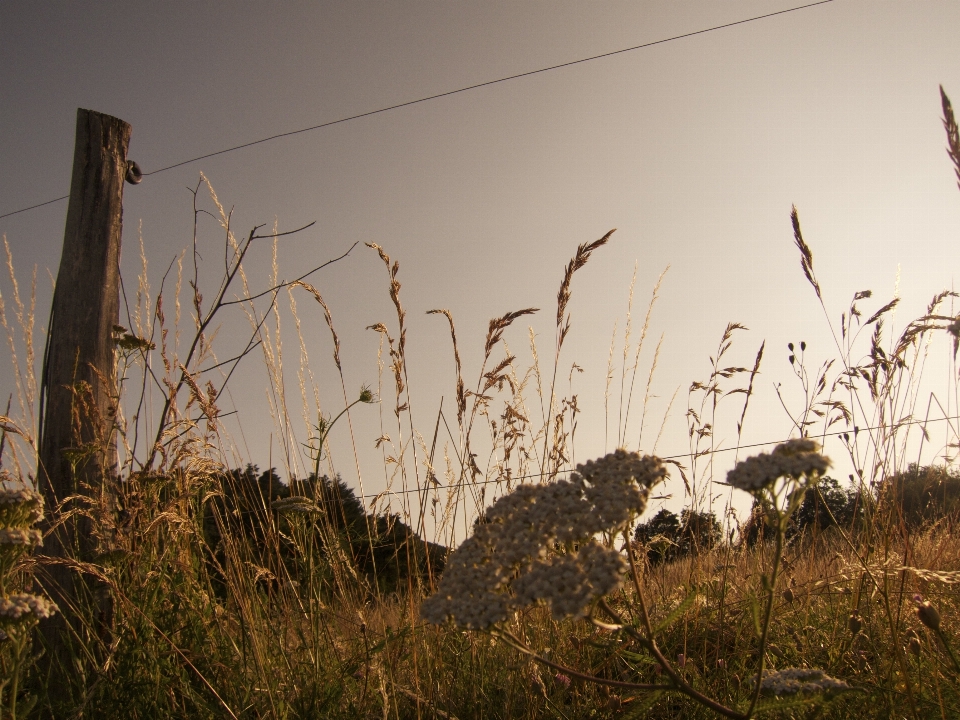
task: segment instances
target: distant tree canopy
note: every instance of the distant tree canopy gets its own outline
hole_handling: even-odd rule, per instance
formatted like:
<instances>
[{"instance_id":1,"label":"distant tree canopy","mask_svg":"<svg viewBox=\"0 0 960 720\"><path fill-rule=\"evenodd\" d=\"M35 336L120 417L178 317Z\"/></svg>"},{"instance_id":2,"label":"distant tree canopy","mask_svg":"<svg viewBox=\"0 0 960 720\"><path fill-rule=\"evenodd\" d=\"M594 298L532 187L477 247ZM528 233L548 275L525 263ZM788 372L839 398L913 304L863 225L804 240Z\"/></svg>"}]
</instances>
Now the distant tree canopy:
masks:
<instances>
[{"instance_id":1,"label":"distant tree canopy","mask_svg":"<svg viewBox=\"0 0 960 720\"><path fill-rule=\"evenodd\" d=\"M815 489L808 490L800 507L791 518L787 533L788 538L792 539L837 525L848 530L855 530L862 526L865 518L865 500L892 513L892 520L908 531L923 530L943 521L954 522L960 515L960 471L944 466L923 466L912 464L904 471L890 476L878 484L869 497L864 498L860 490L853 487L842 488L835 478L824 476ZM771 539L775 529L769 525L767 509L755 503L748 521L741 530L741 538L750 546L762 538Z\"/></svg>"},{"instance_id":2,"label":"distant tree canopy","mask_svg":"<svg viewBox=\"0 0 960 720\"><path fill-rule=\"evenodd\" d=\"M917 464L910 464L907 469L886 479L878 488L878 499L892 503L905 527L910 530L926 527L944 519L955 520L960 510L960 473L956 469L943 466L921 466Z\"/></svg>"},{"instance_id":3,"label":"distant tree canopy","mask_svg":"<svg viewBox=\"0 0 960 720\"><path fill-rule=\"evenodd\" d=\"M340 477L314 476L283 483L273 469L261 473L256 465L249 464L243 469L229 470L222 478L223 494L211 497L205 502L204 528L206 539L221 567L238 548L228 546L230 536L248 538L238 552L253 553L252 557L241 559L268 571L275 577L287 576L301 582L306 572L317 572L316 564L308 568L296 544L314 549L319 556L348 562L353 571L366 578L370 585L389 593L406 586L408 580L416 582L430 571L437 573L442 570L447 552L445 547L423 541L395 514L371 514ZM289 498L303 498L303 503L290 508Z\"/></svg>"},{"instance_id":4,"label":"distant tree canopy","mask_svg":"<svg viewBox=\"0 0 960 720\"><path fill-rule=\"evenodd\" d=\"M242 533L249 541L243 545L254 555L242 559L279 576L302 578L307 570L293 544L295 526L301 534L299 541L308 543L329 558L331 553L349 561L353 570L382 592L392 592L424 578L428 572L441 573L448 549L423 540L395 514L371 514L340 477L312 476L283 483L273 469L263 472L250 463L245 468L229 470L221 476L223 492L205 500L204 528L206 539L222 568L229 555L224 534ZM960 472L941 466L912 466L880 483L867 500L892 508L906 529L918 529L960 514ZM643 546L651 564L665 563L711 549L722 542L723 530L714 513L684 509L679 515L663 508L650 519L637 525L632 537ZM788 524L787 537L792 540L836 526L855 530L864 520L864 499L855 487L843 488L836 479L826 475L806 496ZM772 538L775 530L768 522L768 509L755 504L740 532L741 541L749 545ZM301 497L315 511L291 513L281 508L284 500ZM307 527L309 538L301 535Z\"/></svg>"},{"instance_id":5,"label":"distant tree canopy","mask_svg":"<svg viewBox=\"0 0 960 720\"><path fill-rule=\"evenodd\" d=\"M714 513L695 511L684 509L679 516L666 509L662 509L647 522L638 524L634 532L634 539L645 546L648 560L653 564L659 564L711 549L722 540L722 528Z\"/></svg>"},{"instance_id":6,"label":"distant tree canopy","mask_svg":"<svg viewBox=\"0 0 960 720\"><path fill-rule=\"evenodd\" d=\"M812 528L823 529L836 525L848 529L854 521L862 518L863 505L859 491L849 488L842 488L837 480L830 476L825 476L820 481L816 489L808 490L801 505L791 519L791 534L801 533Z\"/></svg>"},{"instance_id":7,"label":"distant tree canopy","mask_svg":"<svg viewBox=\"0 0 960 720\"><path fill-rule=\"evenodd\" d=\"M823 476L815 488L808 489L800 506L791 517L786 532L787 540L794 540L812 532L818 532L834 526L850 529L857 526L863 519L863 504L860 492L853 488L842 488L837 480L830 476ZM776 529L769 520L769 508L763 506L755 501L747 521L741 529L741 540L751 547L761 539L769 540L774 537Z\"/></svg>"}]
</instances>

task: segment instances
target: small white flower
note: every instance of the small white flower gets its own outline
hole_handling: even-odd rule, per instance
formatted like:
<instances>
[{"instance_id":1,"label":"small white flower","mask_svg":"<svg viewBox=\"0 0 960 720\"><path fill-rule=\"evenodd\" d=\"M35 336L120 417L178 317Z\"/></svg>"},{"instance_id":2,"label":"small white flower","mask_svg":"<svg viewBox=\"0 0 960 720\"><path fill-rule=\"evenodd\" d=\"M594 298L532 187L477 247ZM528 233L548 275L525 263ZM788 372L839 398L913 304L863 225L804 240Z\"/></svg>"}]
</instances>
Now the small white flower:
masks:
<instances>
[{"instance_id":1,"label":"small white flower","mask_svg":"<svg viewBox=\"0 0 960 720\"><path fill-rule=\"evenodd\" d=\"M420 612L427 621L438 624L450 619L463 628L480 629L505 619L516 609L539 601L549 605L555 618L583 615L591 601L618 588L626 564L617 552L600 546L590 538L601 532L616 532L644 510L650 487L667 475L660 459L620 450L579 466L567 479L541 485L524 485L493 503L472 535L451 555L436 595L424 601ZM558 545L568 548L568 553L559 556L552 551ZM579 552L569 549L579 544Z\"/></svg>"},{"instance_id":2,"label":"small white flower","mask_svg":"<svg viewBox=\"0 0 960 720\"><path fill-rule=\"evenodd\" d=\"M27 546L42 545L43 534L38 530L30 528L0 528L0 545L23 545Z\"/></svg>"},{"instance_id":3,"label":"small white flower","mask_svg":"<svg viewBox=\"0 0 960 720\"><path fill-rule=\"evenodd\" d=\"M39 505L42 504L42 496L33 490L25 487L12 488L5 485L0 485L0 505L21 504L28 504L35 503Z\"/></svg>"},{"instance_id":4,"label":"small white flower","mask_svg":"<svg viewBox=\"0 0 960 720\"><path fill-rule=\"evenodd\" d=\"M744 460L737 464L727 475L727 483L734 487L747 492L756 492L768 486L781 477L789 477L798 480L802 477L819 476L829 468L830 460L819 453L819 444L809 439L793 439L777 446L771 454L762 453Z\"/></svg>"},{"instance_id":5,"label":"small white flower","mask_svg":"<svg viewBox=\"0 0 960 720\"><path fill-rule=\"evenodd\" d=\"M789 668L779 671L765 673L761 682L761 692L766 694L779 696L839 692L852 689L847 683L829 676L823 670L815 669Z\"/></svg>"},{"instance_id":6,"label":"small white flower","mask_svg":"<svg viewBox=\"0 0 960 720\"><path fill-rule=\"evenodd\" d=\"M16 621L28 616L32 616L37 619L49 618L57 611L57 605L43 597L25 593L18 593L0 599L0 619Z\"/></svg>"},{"instance_id":7,"label":"small white flower","mask_svg":"<svg viewBox=\"0 0 960 720\"><path fill-rule=\"evenodd\" d=\"M43 516L43 500L41 495L35 491L14 480L8 471L0 470L0 526L26 526L38 522Z\"/></svg>"},{"instance_id":8,"label":"small white flower","mask_svg":"<svg viewBox=\"0 0 960 720\"><path fill-rule=\"evenodd\" d=\"M543 602L549 606L555 619L583 616L592 600L604 596L617 589L621 584L626 565L619 553L601 546L594 542L589 542L577 552L561 556L553 556L546 560L534 562L530 569L512 583L517 605L522 606Z\"/></svg>"}]
</instances>

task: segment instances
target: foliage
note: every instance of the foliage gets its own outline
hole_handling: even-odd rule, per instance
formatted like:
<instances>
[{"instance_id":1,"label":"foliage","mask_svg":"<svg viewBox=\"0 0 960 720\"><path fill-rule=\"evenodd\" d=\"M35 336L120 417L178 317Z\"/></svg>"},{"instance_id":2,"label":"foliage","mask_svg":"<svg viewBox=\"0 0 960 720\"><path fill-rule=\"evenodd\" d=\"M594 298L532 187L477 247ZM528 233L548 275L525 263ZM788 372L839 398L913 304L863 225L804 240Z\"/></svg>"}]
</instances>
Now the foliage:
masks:
<instances>
[{"instance_id":1,"label":"foliage","mask_svg":"<svg viewBox=\"0 0 960 720\"><path fill-rule=\"evenodd\" d=\"M896 510L899 520L907 529L916 530L944 521L952 528L955 524L960 510L960 473L956 468L939 465L921 466L913 462L905 471L889 476L878 488L878 496L892 504Z\"/></svg>"},{"instance_id":2,"label":"foliage","mask_svg":"<svg viewBox=\"0 0 960 720\"><path fill-rule=\"evenodd\" d=\"M816 485L807 491L801 504L791 516L787 529L787 538L792 542L804 537L811 537L832 527L851 532L864 528L865 516L864 499L859 491L851 487L843 488L832 476L823 476ZM755 501L747 520L741 531L741 540L751 547L762 539L766 542L774 537L774 530L769 523L769 508L764 508L760 501Z\"/></svg>"},{"instance_id":3,"label":"foliage","mask_svg":"<svg viewBox=\"0 0 960 720\"><path fill-rule=\"evenodd\" d=\"M855 529L855 524L862 527L863 515L863 501L859 492L852 488L842 488L836 479L825 475L816 487L808 491L801 505L791 518L791 527L788 535L794 535L825 530L830 527L838 527L848 530Z\"/></svg>"},{"instance_id":4,"label":"foliage","mask_svg":"<svg viewBox=\"0 0 960 720\"><path fill-rule=\"evenodd\" d=\"M706 552L711 550L721 542L723 534L721 525L714 512L700 511L684 508L679 516L664 508L647 521L638 524L634 531L634 540L645 547L649 562L655 565Z\"/></svg>"},{"instance_id":5,"label":"foliage","mask_svg":"<svg viewBox=\"0 0 960 720\"><path fill-rule=\"evenodd\" d=\"M41 620L52 616L58 608L43 596L23 591L32 589L32 579L25 567L25 560L36 546L43 543L41 533L35 526L43 517L43 498L33 491L19 478L14 478L7 470L0 470L0 717L9 720L27 716L37 701L37 696L26 688L24 683L36 660L32 656L34 629Z\"/></svg>"},{"instance_id":6,"label":"foliage","mask_svg":"<svg viewBox=\"0 0 960 720\"><path fill-rule=\"evenodd\" d=\"M323 554L341 553L349 559L350 565L376 593L390 593L418 586L432 573L442 571L447 551L442 546L421 540L397 514L369 514L350 487L338 476L332 480L324 475L318 480L314 474L303 480L292 478L288 484L283 483L273 468L261 473L256 465L248 464L243 470L233 469L217 479L224 492L210 497L203 511L204 538L213 552L216 568L225 566L227 551L223 533L247 537L254 552L247 561L263 570L261 584L268 588L283 578L303 584L307 570L300 561L302 544L315 547ZM275 535L279 538L278 546L271 549L269 540ZM303 499L304 504L290 504L290 500ZM325 595L330 596L333 587L328 585Z\"/></svg>"}]
</instances>

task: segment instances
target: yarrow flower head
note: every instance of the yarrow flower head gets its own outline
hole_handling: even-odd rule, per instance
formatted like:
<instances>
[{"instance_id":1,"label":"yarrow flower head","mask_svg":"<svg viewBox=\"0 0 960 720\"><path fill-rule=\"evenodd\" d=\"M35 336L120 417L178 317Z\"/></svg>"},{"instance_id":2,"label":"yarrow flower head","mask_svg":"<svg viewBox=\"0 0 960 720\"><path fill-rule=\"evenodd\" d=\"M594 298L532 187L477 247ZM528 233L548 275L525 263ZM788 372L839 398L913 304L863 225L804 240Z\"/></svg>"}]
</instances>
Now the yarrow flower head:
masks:
<instances>
[{"instance_id":1,"label":"yarrow flower head","mask_svg":"<svg viewBox=\"0 0 960 720\"><path fill-rule=\"evenodd\" d=\"M26 593L17 593L0 599L0 623L8 624L30 618L34 620L38 620L50 617L57 611L57 605L43 597Z\"/></svg>"},{"instance_id":2,"label":"yarrow flower head","mask_svg":"<svg viewBox=\"0 0 960 720\"><path fill-rule=\"evenodd\" d=\"M819 476L829 468L830 460L821 454L819 445L811 440L802 438L788 441L777 446L771 454L763 453L746 459L737 464L727 475L727 484L747 492L755 493L769 486L781 477L789 477L797 481L804 477Z\"/></svg>"},{"instance_id":3,"label":"yarrow flower head","mask_svg":"<svg viewBox=\"0 0 960 720\"><path fill-rule=\"evenodd\" d=\"M783 670L771 672L765 672L761 684L761 692L768 695L781 696L787 696L806 695L820 693L835 693L853 689L846 682L834 678L826 674L823 670L816 669L788 668Z\"/></svg>"},{"instance_id":4,"label":"yarrow flower head","mask_svg":"<svg viewBox=\"0 0 960 720\"><path fill-rule=\"evenodd\" d=\"M30 528L11 528L0 528L0 545L18 545L29 546L42 545L42 533L38 530Z\"/></svg>"},{"instance_id":5,"label":"yarrow flower head","mask_svg":"<svg viewBox=\"0 0 960 720\"><path fill-rule=\"evenodd\" d=\"M43 518L43 500L40 494L24 485L6 470L0 470L0 526L10 527L31 525Z\"/></svg>"},{"instance_id":6,"label":"yarrow flower head","mask_svg":"<svg viewBox=\"0 0 960 720\"><path fill-rule=\"evenodd\" d=\"M568 479L541 485L524 485L497 500L486 512L473 535L451 555L436 594L424 601L420 612L427 621L438 625L450 619L463 628L482 629L506 619L515 609L538 602L548 604L555 619L583 615L592 601L617 589L626 566L619 553L591 539L600 532L616 532L644 510L650 488L665 477L666 471L660 459L619 450L597 460L578 465ZM558 546L566 552L553 552Z\"/></svg>"}]
</instances>

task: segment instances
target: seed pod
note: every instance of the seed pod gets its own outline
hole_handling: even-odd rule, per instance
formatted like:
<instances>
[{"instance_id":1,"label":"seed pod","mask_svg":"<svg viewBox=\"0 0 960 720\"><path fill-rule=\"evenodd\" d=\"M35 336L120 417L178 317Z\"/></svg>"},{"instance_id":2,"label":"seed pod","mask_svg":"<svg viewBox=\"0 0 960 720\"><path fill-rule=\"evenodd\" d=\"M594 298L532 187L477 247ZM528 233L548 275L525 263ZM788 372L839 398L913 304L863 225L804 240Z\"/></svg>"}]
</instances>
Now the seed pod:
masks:
<instances>
[{"instance_id":1,"label":"seed pod","mask_svg":"<svg viewBox=\"0 0 960 720\"><path fill-rule=\"evenodd\" d=\"M857 613L853 613L848 620L848 628L853 635L857 635L862 628L862 622Z\"/></svg>"},{"instance_id":2,"label":"seed pod","mask_svg":"<svg viewBox=\"0 0 960 720\"><path fill-rule=\"evenodd\" d=\"M915 630L911 629L906 632L907 646L907 650L913 655L919 657L921 650L921 646L919 637Z\"/></svg>"},{"instance_id":3,"label":"seed pod","mask_svg":"<svg viewBox=\"0 0 960 720\"><path fill-rule=\"evenodd\" d=\"M941 620L938 610L927 600L918 605L917 613L919 620L927 627L935 631L939 629Z\"/></svg>"},{"instance_id":4,"label":"seed pod","mask_svg":"<svg viewBox=\"0 0 960 720\"><path fill-rule=\"evenodd\" d=\"M856 655L856 662L857 668L859 672L863 672L867 669L868 663L866 653L863 651L858 651Z\"/></svg>"}]
</instances>

